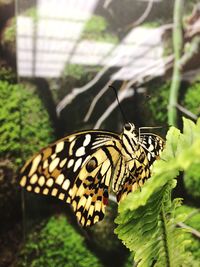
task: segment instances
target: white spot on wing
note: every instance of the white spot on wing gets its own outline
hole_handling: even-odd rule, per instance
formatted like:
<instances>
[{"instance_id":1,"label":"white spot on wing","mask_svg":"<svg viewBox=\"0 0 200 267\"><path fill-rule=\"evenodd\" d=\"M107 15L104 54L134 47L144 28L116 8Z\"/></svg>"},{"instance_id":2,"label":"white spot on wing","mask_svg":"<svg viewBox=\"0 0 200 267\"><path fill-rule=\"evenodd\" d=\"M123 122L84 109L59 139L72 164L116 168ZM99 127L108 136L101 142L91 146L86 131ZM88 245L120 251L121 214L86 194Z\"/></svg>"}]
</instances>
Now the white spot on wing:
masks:
<instances>
[{"instance_id":1,"label":"white spot on wing","mask_svg":"<svg viewBox=\"0 0 200 267\"><path fill-rule=\"evenodd\" d=\"M79 209L82 205L84 208L87 200L85 196L82 196L80 200L79 201L77 209Z\"/></svg>"},{"instance_id":2,"label":"white spot on wing","mask_svg":"<svg viewBox=\"0 0 200 267\"><path fill-rule=\"evenodd\" d=\"M46 183L47 186L50 187L53 185L53 179L51 178L49 178Z\"/></svg>"},{"instance_id":3,"label":"white spot on wing","mask_svg":"<svg viewBox=\"0 0 200 267\"><path fill-rule=\"evenodd\" d=\"M55 152L52 156L51 154L51 158L52 160L56 158L56 154Z\"/></svg>"},{"instance_id":4,"label":"white spot on wing","mask_svg":"<svg viewBox=\"0 0 200 267\"><path fill-rule=\"evenodd\" d=\"M67 160L66 158L60 162L59 166L62 168L65 164Z\"/></svg>"},{"instance_id":5,"label":"white spot on wing","mask_svg":"<svg viewBox=\"0 0 200 267\"><path fill-rule=\"evenodd\" d=\"M27 180L26 176L23 176L20 182L20 184L21 186L25 186Z\"/></svg>"},{"instance_id":6,"label":"white spot on wing","mask_svg":"<svg viewBox=\"0 0 200 267\"><path fill-rule=\"evenodd\" d=\"M64 179L64 175L62 174L60 174L56 179L56 183L60 185L63 183Z\"/></svg>"},{"instance_id":7,"label":"white spot on wing","mask_svg":"<svg viewBox=\"0 0 200 267\"><path fill-rule=\"evenodd\" d=\"M75 155L78 157L83 156L85 153L85 148L83 147L79 147L81 148L78 148Z\"/></svg>"},{"instance_id":8,"label":"white spot on wing","mask_svg":"<svg viewBox=\"0 0 200 267\"><path fill-rule=\"evenodd\" d=\"M64 146L64 141L59 142L56 146L56 148L55 152L57 153L63 150Z\"/></svg>"},{"instance_id":9,"label":"white spot on wing","mask_svg":"<svg viewBox=\"0 0 200 267\"><path fill-rule=\"evenodd\" d=\"M69 167L73 166L74 162L74 160L72 159L70 159L67 165L67 168L71 168Z\"/></svg>"},{"instance_id":10,"label":"white spot on wing","mask_svg":"<svg viewBox=\"0 0 200 267\"><path fill-rule=\"evenodd\" d=\"M62 186L63 189L66 190L69 188L70 184L70 180L68 179L66 179Z\"/></svg>"},{"instance_id":11,"label":"white spot on wing","mask_svg":"<svg viewBox=\"0 0 200 267\"><path fill-rule=\"evenodd\" d=\"M40 153L38 156L36 156L32 162L31 168L29 174L29 176L33 176L32 175L36 170L40 161L42 157Z\"/></svg>"},{"instance_id":12,"label":"white spot on wing","mask_svg":"<svg viewBox=\"0 0 200 267\"><path fill-rule=\"evenodd\" d=\"M34 191L35 193L39 193L40 192L40 188L39 187L35 187Z\"/></svg>"},{"instance_id":13,"label":"white spot on wing","mask_svg":"<svg viewBox=\"0 0 200 267\"><path fill-rule=\"evenodd\" d=\"M151 143L148 149L149 151L153 151L154 149L154 147Z\"/></svg>"},{"instance_id":14,"label":"white spot on wing","mask_svg":"<svg viewBox=\"0 0 200 267\"><path fill-rule=\"evenodd\" d=\"M60 200L63 200L65 196L63 193L60 193L58 197Z\"/></svg>"},{"instance_id":15,"label":"white spot on wing","mask_svg":"<svg viewBox=\"0 0 200 267\"><path fill-rule=\"evenodd\" d=\"M59 163L60 159L58 157L56 158L50 163L49 168L49 172L53 172L53 171L57 166Z\"/></svg>"},{"instance_id":16,"label":"white spot on wing","mask_svg":"<svg viewBox=\"0 0 200 267\"><path fill-rule=\"evenodd\" d=\"M46 188L43 190L43 194L46 195L48 194L49 190L50 189Z\"/></svg>"},{"instance_id":17,"label":"white spot on wing","mask_svg":"<svg viewBox=\"0 0 200 267\"><path fill-rule=\"evenodd\" d=\"M86 134L85 139L83 143L84 148L85 147L90 143L91 139L91 135L90 134Z\"/></svg>"},{"instance_id":18,"label":"white spot on wing","mask_svg":"<svg viewBox=\"0 0 200 267\"><path fill-rule=\"evenodd\" d=\"M81 165L82 161L82 160L80 157L75 163L73 171L76 172Z\"/></svg>"},{"instance_id":19,"label":"white spot on wing","mask_svg":"<svg viewBox=\"0 0 200 267\"><path fill-rule=\"evenodd\" d=\"M43 164L43 169L46 169L48 166L48 160L46 159Z\"/></svg>"},{"instance_id":20,"label":"white spot on wing","mask_svg":"<svg viewBox=\"0 0 200 267\"><path fill-rule=\"evenodd\" d=\"M27 187L27 191L31 191L32 190L32 186L28 185Z\"/></svg>"},{"instance_id":21,"label":"white spot on wing","mask_svg":"<svg viewBox=\"0 0 200 267\"><path fill-rule=\"evenodd\" d=\"M56 196L58 191L58 189L56 188L54 188L51 193L52 196Z\"/></svg>"},{"instance_id":22,"label":"white spot on wing","mask_svg":"<svg viewBox=\"0 0 200 267\"><path fill-rule=\"evenodd\" d=\"M38 175L36 174L35 174L31 177L30 182L31 184L35 184L36 183L38 179Z\"/></svg>"},{"instance_id":23,"label":"white spot on wing","mask_svg":"<svg viewBox=\"0 0 200 267\"><path fill-rule=\"evenodd\" d=\"M42 188L43 184L44 186L45 180L44 176L40 176L39 181L38 179L38 183Z\"/></svg>"}]
</instances>

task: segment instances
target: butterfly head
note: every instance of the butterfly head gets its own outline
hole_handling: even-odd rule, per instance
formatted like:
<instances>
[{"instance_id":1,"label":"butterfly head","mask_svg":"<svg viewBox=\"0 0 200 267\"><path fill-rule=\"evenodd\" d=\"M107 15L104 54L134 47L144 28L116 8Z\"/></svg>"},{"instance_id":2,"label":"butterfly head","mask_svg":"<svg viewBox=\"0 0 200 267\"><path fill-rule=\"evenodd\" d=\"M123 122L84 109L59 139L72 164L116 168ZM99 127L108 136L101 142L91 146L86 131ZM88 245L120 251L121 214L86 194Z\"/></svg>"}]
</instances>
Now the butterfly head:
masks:
<instances>
[{"instance_id":1,"label":"butterfly head","mask_svg":"<svg viewBox=\"0 0 200 267\"><path fill-rule=\"evenodd\" d=\"M130 135L131 134L136 135L136 129L134 124L129 122L130 123L127 123L125 124L123 129L123 133L125 133Z\"/></svg>"}]
</instances>

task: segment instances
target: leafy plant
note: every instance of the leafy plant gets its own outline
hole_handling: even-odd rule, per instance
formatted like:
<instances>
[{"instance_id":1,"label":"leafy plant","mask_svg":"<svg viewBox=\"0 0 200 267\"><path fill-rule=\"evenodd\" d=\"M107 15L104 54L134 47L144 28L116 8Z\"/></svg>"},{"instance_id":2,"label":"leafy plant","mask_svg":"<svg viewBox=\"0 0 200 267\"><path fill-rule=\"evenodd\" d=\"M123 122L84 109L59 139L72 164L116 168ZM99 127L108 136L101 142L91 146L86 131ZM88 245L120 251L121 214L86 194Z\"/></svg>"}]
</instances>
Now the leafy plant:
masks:
<instances>
[{"instance_id":1,"label":"leafy plant","mask_svg":"<svg viewBox=\"0 0 200 267\"><path fill-rule=\"evenodd\" d=\"M82 39L87 39L91 40L107 42L117 44L119 41L117 35L115 35L108 30L108 24L106 20L101 16L99 16L95 15L91 17L86 24L85 27L84 31L82 35Z\"/></svg>"},{"instance_id":2,"label":"leafy plant","mask_svg":"<svg viewBox=\"0 0 200 267\"><path fill-rule=\"evenodd\" d=\"M194 230L196 233L196 231L200 232L200 210L196 208L189 206L183 205L177 209L176 213L179 214L185 213L186 215L185 223L189 228L192 227L191 232L186 233L187 237L192 240L191 241L188 245L186 249L191 252L194 257L198 262L200 258L200 241L199 237L196 236L198 235L194 235ZM193 234L192 232L193 229Z\"/></svg>"},{"instance_id":3,"label":"leafy plant","mask_svg":"<svg viewBox=\"0 0 200 267\"><path fill-rule=\"evenodd\" d=\"M45 110L41 101L36 93L34 89L30 84L22 85L23 84L15 85L9 84L8 82L4 82L0 81L0 95L1 99L0 106L1 111L0 118L0 157L12 159L15 163L20 164L22 155L21 156L21 151L23 151L24 160L33 153L40 149L52 141L53 137L53 133L49 119L48 113Z\"/></svg>"},{"instance_id":4,"label":"leafy plant","mask_svg":"<svg viewBox=\"0 0 200 267\"><path fill-rule=\"evenodd\" d=\"M14 83L16 80L16 75L12 69L12 68L8 66L4 67L6 66L2 66L4 65L0 63L0 81L9 81L9 83Z\"/></svg>"},{"instance_id":5,"label":"leafy plant","mask_svg":"<svg viewBox=\"0 0 200 267\"><path fill-rule=\"evenodd\" d=\"M169 82L167 82L162 85L152 85L153 90L152 91L152 96L149 100L148 102L148 106L150 110L151 114L151 117L155 118L156 122L159 124L166 124L167 120L167 110L169 94L169 89L170 85Z\"/></svg>"},{"instance_id":6,"label":"leafy plant","mask_svg":"<svg viewBox=\"0 0 200 267\"><path fill-rule=\"evenodd\" d=\"M141 192L139 190L129 194L119 205L119 214L116 220L118 225L115 231L126 246L135 253L134 260L139 264L136 266L171 266L177 267L180 266L198 266L190 253L185 250L190 241L185 234L185 230L176 226L178 222L184 221L185 215L176 215L175 210L180 205L181 199L176 199L172 200L171 195L173 189L176 185L176 178L180 171L186 171L194 164L200 164L200 118L195 126L191 120L183 119L184 125L183 133L174 127L171 127L167 135L166 146L161 156L161 160L156 161L153 168L152 176L144 186Z\"/></svg>"},{"instance_id":7,"label":"leafy plant","mask_svg":"<svg viewBox=\"0 0 200 267\"><path fill-rule=\"evenodd\" d=\"M85 71L83 66L75 64L67 64L64 70L63 75L65 76L69 76L77 80L81 79L84 74Z\"/></svg>"},{"instance_id":8,"label":"leafy plant","mask_svg":"<svg viewBox=\"0 0 200 267\"><path fill-rule=\"evenodd\" d=\"M9 26L8 24L3 34L3 39L2 37L3 42L7 43L9 42L13 43L15 42L16 34L16 20L17 19L14 18L10 19L9 24Z\"/></svg>"},{"instance_id":9,"label":"leafy plant","mask_svg":"<svg viewBox=\"0 0 200 267\"><path fill-rule=\"evenodd\" d=\"M44 267L50 266L53 267L88 267L93 266L98 267L102 267L102 265L98 259L87 247L82 236L76 232L72 225L69 224L64 216L55 217L55 216L50 218L46 225L44 226L42 230L38 232L37 230L31 234L30 234L26 243L20 253L17 266Z\"/></svg>"},{"instance_id":10,"label":"leafy plant","mask_svg":"<svg viewBox=\"0 0 200 267\"><path fill-rule=\"evenodd\" d=\"M199 192L200 184L200 165L197 163L195 163L191 165L190 169L188 169L185 173L184 177L184 181L185 187L188 193L194 197L200 199L200 190Z\"/></svg>"},{"instance_id":11,"label":"leafy plant","mask_svg":"<svg viewBox=\"0 0 200 267\"><path fill-rule=\"evenodd\" d=\"M188 110L192 112L198 116L200 113L200 84L199 82L195 82L197 83L192 84L188 89L185 95L183 104Z\"/></svg>"}]
</instances>

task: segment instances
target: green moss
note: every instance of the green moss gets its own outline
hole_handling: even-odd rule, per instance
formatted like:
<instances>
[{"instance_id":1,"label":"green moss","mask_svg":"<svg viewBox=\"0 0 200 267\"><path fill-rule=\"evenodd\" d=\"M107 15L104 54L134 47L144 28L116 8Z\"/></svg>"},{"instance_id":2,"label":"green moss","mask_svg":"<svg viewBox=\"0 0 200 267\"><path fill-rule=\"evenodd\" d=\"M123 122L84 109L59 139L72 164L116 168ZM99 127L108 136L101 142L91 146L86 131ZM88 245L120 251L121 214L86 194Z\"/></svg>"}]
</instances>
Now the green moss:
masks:
<instances>
[{"instance_id":1,"label":"green moss","mask_svg":"<svg viewBox=\"0 0 200 267\"><path fill-rule=\"evenodd\" d=\"M151 97L148 102L148 107L150 110L151 117L156 121L156 124L162 124L166 123L167 125L167 115L168 109L167 111L169 97L170 83L170 81L168 81L160 86L159 82L158 84L151 82L149 85L149 92L151 96ZM195 82L195 83L188 87L183 99L179 101L181 105L193 113L198 116L200 115L200 84L199 82Z\"/></svg>"},{"instance_id":2,"label":"green moss","mask_svg":"<svg viewBox=\"0 0 200 267\"><path fill-rule=\"evenodd\" d=\"M197 82L193 84L187 89L187 91L185 95L183 104L185 108L186 108L193 113L197 115L200 115L200 83L198 82Z\"/></svg>"},{"instance_id":3,"label":"green moss","mask_svg":"<svg viewBox=\"0 0 200 267\"><path fill-rule=\"evenodd\" d=\"M185 224L195 229L200 232L200 213L199 209L194 208L189 206L183 205L177 209L177 213L180 214L186 214L187 216L185 222ZM186 234L190 240L191 238L191 243L188 244L187 249L187 250L191 252L195 259L199 262L200 262L200 242L199 238L196 237L190 233L186 233Z\"/></svg>"},{"instance_id":4,"label":"green moss","mask_svg":"<svg viewBox=\"0 0 200 267\"><path fill-rule=\"evenodd\" d=\"M66 66L63 73L64 76L69 76L75 79L80 80L84 74L85 73L84 68L82 65L72 64L70 64Z\"/></svg>"},{"instance_id":5,"label":"green moss","mask_svg":"<svg viewBox=\"0 0 200 267\"><path fill-rule=\"evenodd\" d=\"M52 141L53 137L53 133L47 112L45 111L42 103L38 96L34 90L30 85L21 85L23 84L15 85L10 84L7 82L0 82L0 99L1 97L0 108L1 111L0 116L0 157L12 159L15 163L21 164L21 154L22 152L25 160L28 157L33 153L45 146Z\"/></svg>"},{"instance_id":6,"label":"green moss","mask_svg":"<svg viewBox=\"0 0 200 267\"><path fill-rule=\"evenodd\" d=\"M7 66L8 67L3 66L2 67L0 63L0 81L9 81L10 83L14 83L12 82L16 81L16 75L13 71L11 67Z\"/></svg>"},{"instance_id":7,"label":"green moss","mask_svg":"<svg viewBox=\"0 0 200 267\"><path fill-rule=\"evenodd\" d=\"M4 43L13 43L15 42L16 32L16 20L17 19L13 18L9 21L9 25L5 28L5 30L3 34L2 41Z\"/></svg>"},{"instance_id":8,"label":"green moss","mask_svg":"<svg viewBox=\"0 0 200 267\"><path fill-rule=\"evenodd\" d=\"M48 267L46 266L55 267L101 267L102 265L97 257L88 249L82 236L76 232L74 228L69 224L64 216L55 217L54 215L47 223L39 233L37 230L31 234L29 236L26 243L20 252L17 266L20 267L24 266L35 267Z\"/></svg>"},{"instance_id":9,"label":"green moss","mask_svg":"<svg viewBox=\"0 0 200 267\"><path fill-rule=\"evenodd\" d=\"M84 31L82 35L82 39L86 39L98 41L107 42L117 44L119 41L118 37L112 33L108 31L108 24L106 20L101 16L93 15L90 20L86 23Z\"/></svg>"},{"instance_id":10,"label":"green moss","mask_svg":"<svg viewBox=\"0 0 200 267\"><path fill-rule=\"evenodd\" d=\"M155 121L157 125L161 124L162 125L167 123L167 108L168 104L169 94L170 83L168 82L165 83L165 84L158 86L160 85L153 85L151 86L152 88L150 92L150 95L152 90L152 95L149 101L148 102L148 108L150 109L151 115Z\"/></svg>"},{"instance_id":11,"label":"green moss","mask_svg":"<svg viewBox=\"0 0 200 267\"><path fill-rule=\"evenodd\" d=\"M200 168L199 164L193 164L189 170L185 173L184 177L184 181L185 187L188 193L194 197L196 198L200 198L200 190L199 192L200 184Z\"/></svg>"},{"instance_id":12,"label":"green moss","mask_svg":"<svg viewBox=\"0 0 200 267\"><path fill-rule=\"evenodd\" d=\"M2 39L2 44L4 45L8 44L8 43L13 45L14 46L15 46L16 34L16 18L11 18L9 21L8 25L5 27L5 31L3 32ZM29 8L25 13L24 11L23 16L27 16L32 18L35 23L37 20L37 9L35 8Z\"/></svg>"}]
</instances>

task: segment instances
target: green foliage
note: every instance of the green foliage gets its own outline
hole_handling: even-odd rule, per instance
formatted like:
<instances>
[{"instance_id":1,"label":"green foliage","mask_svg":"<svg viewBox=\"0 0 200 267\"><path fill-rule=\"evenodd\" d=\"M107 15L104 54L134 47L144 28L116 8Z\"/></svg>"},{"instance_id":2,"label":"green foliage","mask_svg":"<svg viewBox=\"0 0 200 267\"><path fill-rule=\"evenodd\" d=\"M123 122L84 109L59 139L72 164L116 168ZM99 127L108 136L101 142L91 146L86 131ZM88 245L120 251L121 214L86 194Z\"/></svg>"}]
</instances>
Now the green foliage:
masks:
<instances>
[{"instance_id":1,"label":"green foliage","mask_svg":"<svg viewBox=\"0 0 200 267\"><path fill-rule=\"evenodd\" d=\"M82 65L72 64L68 64L70 65L66 65L66 67L65 67L63 75L65 76L69 76L75 79L80 80L84 74L85 72L84 67Z\"/></svg>"},{"instance_id":2,"label":"green foliage","mask_svg":"<svg viewBox=\"0 0 200 267\"><path fill-rule=\"evenodd\" d=\"M11 45L15 46L16 34L16 18L11 18L6 26L2 36L2 42L4 45L9 44L13 44ZM27 10L22 14L25 16L31 17L35 23L37 20L37 9L35 8L31 8Z\"/></svg>"},{"instance_id":3,"label":"green foliage","mask_svg":"<svg viewBox=\"0 0 200 267\"><path fill-rule=\"evenodd\" d=\"M200 184L200 165L196 163L195 163L191 165L190 169L188 169L185 173L184 177L184 181L185 187L188 193L191 195L196 198L200 198L200 190L199 192Z\"/></svg>"},{"instance_id":4,"label":"green foliage","mask_svg":"<svg viewBox=\"0 0 200 267\"><path fill-rule=\"evenodd\" d=\"M16 75L13 71L11 67L7 66L6 67L1 65L0 63L0 81L9 81L9 83L14 83L12 82L16 81Z\"/></svg>"},{"instance_id":5,"label":"green foliage","mask_svg":"<svg viewBox=\"0 0 200 267\"><path fill-rule=\"evenodd\" d=\"M189 206L184 205L180 207L176 210L177 214L181 214L185 213L186 215L185 224L190 227L200 232L200 210L193 207L189 207ZM200 261L200 239L193 235L192 233L188 232L184 235L188 235L186 236L191 239L191 243L186 247L187 250L191 252L194 257L197 261Z\"/></svg>"},{"instance_id":6,"label":"green foliage","mask_svg":"<svg viewBox=\"0 0 200 267\"><path fill-rule=\"evenodd\" d=\"M16 20L17 19L13 18L9 21L9 25L6 27L4 32L3 35L2 40L3 38L3 43L13 43L15 42L16 32Z\"/></svg>"},{"instance_id":7,"label":"green foliage","mask_svg":"<svg viewBox=\"0 0 200 267\"><path fill-rule=\"evenodd\" d=\"M17 163L21 164L21 151L23 151L24 160L33 153L45 146L52 141L53 135L51 125L49 121L49 117L47 113L44 109L43 105L41 101L36 93L30 85L21 85L23 84L15 85L10 84L7 82L0 82L0 99L1 97L0 107L1 111L0 116L0 157L13 159Z\"/></svg>"},{"instance_id":8,"label":"green foliage","mask_svg":"<svg viewBox=\"0 0 200 267\"><path fill-rule=\"evenodd\" d=\"M83 237L75 231L75 229L69 224L64 216L57 217L52 217L43 228L40 232L36 231L29 235L28 239L22 250L19 255L18 266L20 267L24 266L35 267L45 267L49 266L54 267L94 267L101 267L102 265L96 256L87 248Z\"/></svg>"},{"instance_id":9,"label":"green foliage","mask_svg":"<svg viewBox=\"0 0 200 267\"><path fill-rule=\"evenodd\" d=\"M193 113L197 115L200 115L200 83L198 82L197 82L193 84L188 88L184 98L184 102L183 104L185 108L186 108Z\"/></svg>"},{"instance_id":10,"label":"green foliage","mask_svg":"<svg viewBox=\"0 0 200 267\"><path fill-rule=\"evenodd\" d=\"M155 120L157 124L166 124L167 122L167 108L168 104L169 94L170 83L168 82L166 82L166 83L160 86L161 85L152 86L153 88L152 97L149 99L148 104L149 110L150 108L151 115Z\"/></svg>"},{"instance_id":11,"label":"green foliage","mask_svg":"<svg viewBox=\"0 0 200 267\"><path fill-rule=\"evenodd\" d=\"M200 118L196 126L191 120L183 119L184 125L183 134L177 129L173 127L168 131L166 145L164 150L161 156L161 160L156 161L153 167L152 176L143 187L141 192L138 190L128 195L119 205L119 215L116 220L118 226L115 231L126 246L135 253L134 259L138 264L137 266L163 266L197 266L190 254L186 251L186 247L190 241L185 238L185 231L181 228L176 227L177 223L184 220L184 216L175 214L175 210L180 204L180 199L171 200L171 193L176 184L175 179L180 171L186 171L195 163L200 165Z\"/></svg>"},{"instance_id":12,"label":"green foliage","mask_svg":"<svg viewBox=\"0 0 200 267\"><path fill-rule=\"evenodd\" d=\"M106 20L101 16L93 15L90 20L86 23L84 31L82 35L82 39L87 39L91 40L107 42L117 44L119 41L117 35L115 35L109 32L108 29L108 24Z\"/></svg>"}]
</instances>

